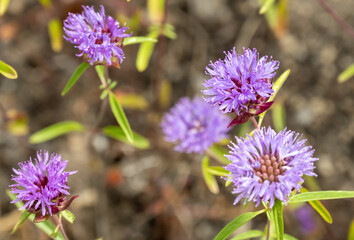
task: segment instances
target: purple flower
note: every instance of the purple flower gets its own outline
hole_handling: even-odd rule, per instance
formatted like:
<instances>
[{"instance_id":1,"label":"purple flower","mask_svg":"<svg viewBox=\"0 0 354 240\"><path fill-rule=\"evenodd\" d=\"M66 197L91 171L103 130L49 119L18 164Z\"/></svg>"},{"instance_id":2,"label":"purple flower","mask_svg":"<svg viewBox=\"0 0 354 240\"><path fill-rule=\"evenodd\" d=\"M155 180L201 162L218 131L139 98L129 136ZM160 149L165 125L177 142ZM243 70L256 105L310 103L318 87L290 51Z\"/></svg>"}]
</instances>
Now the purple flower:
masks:
<instances>
[{"instance_id":1,"label":"purple flower","mask_svg":"<svg viewBox=\"0 0 354 240\"><path fill-rule=\"evenodd\" d=\"M238 195L234 203L235 204L244 198L248 201L256 202L256 206L262 201L270 203L270 209L273 205L276 198L280 200L286 204L288 197L293 190L300 190L303 181L302 177L304 174L310 176L317 176L313 171L315 167L313 162L319 159L313 157L314 151L311 146L305 146L306 140L301 140L302 135L291 131L284 130L278 133L270 128L267 129L263 127L261 130L255 132L253 137L249 136L243 139L236 137L237 143L229 146L231 150L229 155L224 155L232 162L224 168L230 172L229 178L234 185L233 193Z\"/></svg>"},{"instance_id":2,"label":"purple flower","mask_svg":"<svg viewBox=\"0 0 354 240\"><path fill-rule=\"evenodd\" d=\"M209 148L212 144L221 140L226 137L227 127L226 129L229 119L218 111L218 109L210 106L198 97L191 99L184 97L167 113L164 116L161 124L163 132L167 141L177 143L175 150L189 153L193 152L198 153L202 153Z\"/></svg>"},{"instance_id":3,"label":"purple flower","mask_svg":"<svg viewBox=\"0 0 354 240\"><path fill-rule=\"evenodd\" d=\"M61 155L53 153L49 156L48 151L39 151L37 153L37 157L34 162L31 160L18 163L20 169L12 169L16 175L12 175L12 180L17 183L10 185L12 189L11 193L17 194L17 199L11 202L14 203L21 201L24 205L20 209L26 209L31 213L35 213L36 217L35 222L45 221L49 216L57 213L62 210L65 210L77 196L72 197L70 200L66 200L66 195L69 195L67 181L68 176L77 172L78 171L64 172L68 161L63 161Z\"/></svg>"},{"instance_id":4,"label":"purple flower","mask_svg":"<svg viewBox=\"0 0 354 240\"><path fill-rule=\"evenodd\" d=\"M265 111L271 106L273 102L267 102L273 93L272 84L272 78L276 75L275 71L279 66L279 62L271 60L267 63L268 58L266 55L259 60L259 54L256 49L251 50L244 48L244 54L237 54L235 48L229 52L225 52L226 56L224 60L220 59L214 63L211 62L206 69L206 73L211 77L202 85L208 89L201 91L206 95L205 100L210 104L218 106L220 110L226 113L234 112L238 115L228 126L245 123L251 117L259 114Z\"/></svg>"},{"instance_id":5,"label":"purple flower","mask_svg":"<svg viewBox=\"0 0 354 240\"><path fill-rule=\"evenodd\" d=\"M122 63L124 56L123 50L121 49L124 38L132 36L130 34L126 34L127 27L120 27L119 22L111 17L105 15L105 11L103 6L101 6L100 12L95 12L93 6L90 7L86 6L82 6L84 10L81 14L77 14L69 13L68 17L64 22L65 39L76 45L80 52L77 56L84 56L84 59L92 65L97 64L111 65L119 67L119 62Z\"/></svg>"},{"instance_id":6,"label":"purple flower","mask_svg":"<svg viewBox=\"0 0 354 240\"><path fill-rule=\"evenodd\" d=\"M313 212L312 208L308 205L304 205L295 210L295 215L298 220L300 224L300 229L303 234L308 234L312 232L316 227L316 223L313 216Z\"/></svg>"}]
</instances>

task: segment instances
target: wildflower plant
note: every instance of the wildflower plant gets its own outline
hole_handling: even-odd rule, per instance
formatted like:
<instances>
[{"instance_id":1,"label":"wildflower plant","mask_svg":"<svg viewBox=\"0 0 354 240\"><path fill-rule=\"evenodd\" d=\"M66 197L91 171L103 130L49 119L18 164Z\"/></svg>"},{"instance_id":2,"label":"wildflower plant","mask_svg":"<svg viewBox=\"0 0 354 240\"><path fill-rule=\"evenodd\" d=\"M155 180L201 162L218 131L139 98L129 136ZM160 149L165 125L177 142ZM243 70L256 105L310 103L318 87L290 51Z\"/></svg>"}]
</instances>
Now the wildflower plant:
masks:
<instances>
[{"instance_id":1,"label":"wildflower plant","mask_svg":"<svg viewBox=\"0 0 354 240\"><path fill-rule=\"evenodd\" d=\"M207 89L202 91L206 102L217 107L224 113L236 113L236 117L228 126L244 123L251 119L256 128L244 138L236 136L236 142L229 142L229 153L225 155L224 166L209 166L209 157L205 155L203 162L205 179L209 180L208 186L218 187L212 176L220 176L226 180L226 186L233 184L232 193L236 195L234 205L243 199L244 203L254 202L256 207L262 205L264 209L254 212L247 212L239 216L224 227L213 240L227 239L235 230L258 215L267 212L268 222L264 231L251 230L242 234L242 239L256 237L275 238L279 240L293 237L284 233L283 212L283 205L308 202L328 223L333 223L329 213L319 200L354 198L354 191L320 191L310 192L302 186L305 175L312 177L317 176L315 172L315 161L319 160L314 155L314 149L307 145L301 134L285 129L277 133L272 128L261 128L262 121L268 109L272 106L275 96L289 75L290 70L285 71L273 84L272 79L280 63L265 56L260 58L256 49L244 49L244 54L237 54L235 48L231 52L227 52L224 60L220 60L210 64L206 71L210 78L205 81L203 86ZM219 148L219 154L208 151L209 156L221 158ZM255 118L258 114L258 123Z\"/></svg>"},{"instance_id":2,"label":"wildflower plant","mask_svg":"<svg viewBox=\"0 0 354 240\"><path fill-rule=\"evenodd\" d=\"M215 143L218 142L227 137L226 133L227 131L228 117L224 116L215 108L210 106L199 97L195 97L192 99L185 97L178 101L174 107L167 113L164 116L161 124L163 132L167 141L176 143L175 150L188 153L198 153L202 154Z\"/></svg>"},{"instance_id":3,"label":"wildflower plant","mask_svg":"<svg viewBox=\"0 0 354 240\"><path fill-rule=\"evenodd\" d=\"M15 226L14 231L21 225L24 220L32 215L31 217L35 223L40 223L45 221L52 215L57 222L59 227L64 237L66 236L60 221L62 213L65 211L64 216L74 219L74 216L67 209L74 199L78 197L77 194L69 199L66 197L71 194L67 191L70 189L67 182L69 176L78 172L76 171L64 171L69 161L64 161L60 155L55 153L50 154L46 151L38 151L35 159L18 163L20 169L13 169L15 175L12 175L12 179L15 183L10 186L11 190L9 194L13 194L14 200L10 203L14 203L19 206L19 210L25 210L21 219L21 222ZM60 218L55 215L59 214Z\"/></svg>"},{"instance_id":4,"label":"wildflower plant","mask_svg":"<svg viewBox=\"0 0 354 240\"><path fill-rule=\"evenodd\" d=\"M259 54L256 49L244 49L244 54L237 54L235 47L232 51L224 53L226 56L224 60L219 60L209 65L206 69L206 73L211 77L202 85L207 89L202 91L206 95L205 100L214 106L218 106L221 111L225 113L235 112L236 116L228 127L239 124L245 123L248 119L265 111L273 104L273 101L268 101L270 97L274 92L272 88L272 78L274 77L279 66L279 61L273 61L271 57L269 61L267 55L259 59Z\"/></svg>"},{"instance_id":5,"label":"wildflower plant","mask_svg":"<svg viewBox=\"0 0 354 240\"><path fill-rule=\"evenodd\" d=\"M99 117L94 127L97 128L102 119L107 106L106 102L108 101L112 112L119 126L107 126L102 129L102 133L116 139L140 148L147 148L149 144L148 140L133 131L126 116L122 106L113 90L118 83L109 77L109 67L114 67L119 68L125 57L123 50L125 46L133 44L149 42L157 42L157 39L146 37L132 37L133 32L129 32L129 27L122 25L112 17L106 14L105 9L102 5L97 13L93 6L82 6L83 10L81 13L69 13L67 19L64 20L64 38L75 46L79 50L78 57L82 57L83 61L74 72L62 91L62 96L66 95L70 89L74 86L81 76L90 66L94 66L101 84L99 87L102 91L100 98L103 101L101 105ZM73 121L64 121L52 125L38 131L30 137L30 142L36 144L52 139L61 135L75 131L84 131L86 130L81 123Z\"/></svg>"}]
</instances>

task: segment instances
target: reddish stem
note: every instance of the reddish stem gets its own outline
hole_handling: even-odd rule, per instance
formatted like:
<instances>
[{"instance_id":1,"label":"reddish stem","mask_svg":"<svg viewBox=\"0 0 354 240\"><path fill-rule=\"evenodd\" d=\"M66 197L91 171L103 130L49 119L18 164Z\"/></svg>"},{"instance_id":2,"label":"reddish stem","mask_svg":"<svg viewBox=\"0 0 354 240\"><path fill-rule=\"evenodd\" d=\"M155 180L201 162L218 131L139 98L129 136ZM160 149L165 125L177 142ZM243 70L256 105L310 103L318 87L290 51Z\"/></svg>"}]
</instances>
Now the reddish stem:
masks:
<instances>
[{"instance_id":1,"label":"reddish stem","mask_svg":"<svg viewBox=\"0 0 354 240\"><path fill-rule=\"evenodd\" d=\"M251 119L256 129L259 130L259 127L257 122L254 117L253 115L251 118Z\"/></svg>"},{"instance_id":2,"label":"reddish stem","mask_svg":"<svg viewBox=\"0 0 354 240\"><path fill-rule=\"evenodd\" d=\"M336 13L324 0L317 0L319 3L332 17L344 30L346 30L351 37L354 38L354 31L352 27L342 18L338 15Z\"/></svg>"}]
</instances>

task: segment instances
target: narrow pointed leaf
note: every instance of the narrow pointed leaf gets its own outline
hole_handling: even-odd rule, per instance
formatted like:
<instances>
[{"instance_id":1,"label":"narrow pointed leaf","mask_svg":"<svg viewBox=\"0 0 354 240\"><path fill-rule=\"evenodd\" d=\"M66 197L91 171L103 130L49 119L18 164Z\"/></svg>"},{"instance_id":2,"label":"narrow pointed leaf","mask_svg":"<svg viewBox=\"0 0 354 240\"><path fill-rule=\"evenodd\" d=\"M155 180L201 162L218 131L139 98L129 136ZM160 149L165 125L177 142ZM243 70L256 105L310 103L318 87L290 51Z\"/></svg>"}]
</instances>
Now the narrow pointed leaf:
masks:
<instances>
[{"instance_id":1,"label":"narrow pointed leaf","mask_svg":"<svg viewBox=\"0 0 354 240\"><path fill-rule=\"evenodd\" d=\"M292 236L288 234L284 234L284 238L282 239L287 240L299 240L297 238Z\"/></svg>"},{"instance_id":2,"label":"narrow pointed leaf","mask_svg":"<svg viewBox=\"0 0 354 240\"><path fill-rule=\"evenodd\" d=\"M74 72L64 88L61 94L63 96L69 91L78 80L81 76L86 70L90 65L89 63L85 62L84 62L79 65L79 66Z\"/></svg>"},{"instance_id":3,"label":"narrow pointed leaf","mask_svg":"<svg viewBox=\"0 0 354 240\"><path fill-rule=\"evenodd\" d=\"M61 214L68 222L73 223L75 220L75 216L72 212L68 210L65 210L60 212Z\"/></svg>"},{"instance_id":4,"label":"narrow pointed leaf","mask_svg":"<svg viewBox=\"0 0 354 240\"><path fill-rule=\"evenodd\" d=\"M261 7L259 11L259 14L263 14L267 12L270 8L274 4L275 0L264 0Z\"/></svg>"},{"instance_id":5,"label":"narrow pointed leaf","mask_svg":"<svg viewBox=\"0 0 354 240\"><path fill-rule=\"evenodd\" d=\"M156 38L152 38L143 36L135 36L137 37L132 37L124 38L123 45L124 46L135 44L146 42L151 42L156 43L157 41L157 39Z\"/></svg>"},{"instance_id":6,"label":"narrow pointed leaf","mask_svg":"<svg viewBox=\"0 0 354 240\"><path fill-rule=\"evenodd\" d=\"M10 0L0 0L0 16L2 16L6 11Z\"/></svg>"},{"instance_id":7,"label":"narrow pointed leaf","mask_svg":"<svg viewBox=\"0 0 354 240\"><path fill-rule=\"evenodd\" d=\"M348 233L348 237L347 240L353 240L354 238L354 218L351 222Z\"/></svg>"},{"instance_id":8,"label":"narrow pointed leaf","mask_svg":"<svg viewBox=\"0 0 354 240\"><path fill-rule=\"evenodd\" d=\"M31 144L36 144L44 142L55 138L73 131L83 131L84 127L79 123L74 121L64 121L49 126L38 131L31 135L29 140Z\"/></svg>"},{"instance_id":9,"label":"narrow pointed leaf","mask_svg":"<svg viewBox=\"0 0 354 240\"><path fill-rule=\"evenodd\" d=\"M40 229L49 236L54 231L56 226L51 222L48 220L46 220L46 221L38 223L35 223L35 226ZM10 190L7 190L6 193L12 201L16 199L16 195L10 192ZM61 232L58 232L57 236L53 239L58 240L65 240ZM23 205L24 204L20 201L19 201L15 203L15 205L17 208L21 208ZM32 223L35 217L35 215L34 214L30 214L28 218ZM26 211L27 210L22 210L22 212Z\"/></svg>"},{"instance_id":10,"label":"narrow pointed leaf","mask_svg":"<svg viewBox=\"0 0 354 240\"><path fill-rule=\"evenodd\" d=\"M226 170L222 167L216 166L211 166L208 168L208 172L213 175L217 176L221 176L225 177L229 175L230 173L230 172Z\"/></svg>"},{"instance_id":11,"label":"narrow pointed leaf","mask_svg":"<svg viewBox=\"0 0 354 240\"><path fill-rule=\"evenodd\" d=\"M174 27L170 24L166 24L164 29L163 34L167 37L171 39L176 39L177 37L177 33L176 35Z\"/></svg>"},{"instance_id":12,"label":"narrow pointed leaf","mask_svg":"<svg viewBox=\"0 0 354 240\"><path fill-rule=\"evenodd\" d=\"M210 174L208 170L209 168L209 158L206 156L204 156L202 160L202 172L204 180L207 186L211 192L215 194L219 193L219 188L217 182L215 178L212 174Z\"/></svg>"},{"instance_id":13,"label":"narrow pointed leaf","mask_svg":"<svg viewBox=\"0 0 354 240\"><path fill-rule=\"evenodd\" d=\"M52 6L51 1L52 0L39 0L39 1L42 5L44 7L48 8Z\"/></svg>"},{"instance_id":14,"label":"narrow pointed leaf","mask_svg":"<svg viewBox=\"0 0 354 240\"><path fill-rule=\"evenodd\" d=\"M59 228L59 225L57 225L55 229L53 231L49 236L54 238L57 237L58 232Z\"/></svg>"},{"instance_id":15,"label":"narrow pointed leaf","mask_svg":"<svg viewBox=\"0 0 354 240\"><path fill-rule=\"evenodd\" d=\"M265 212L267 210L265 209L255 212L248 212L241 215L236 218L226 225L218 234L214 239L215 240L223 240L230 236L230 235L243 225L258 215Z\"/></svg>"},{"instance_id":16,"label":"narrow pointed leaf","mask_svg":"<svg viewBox=\"0 0 354 240\"><path fill-rule=\"evenodd\" d=\"M21 216L20 217L19 221L17 222L10 234L11 234L15 233L17 229L21 227L21 226L24 222L30 215L31 214L27 211L23 211Z\"/></svg>"},{"instance_id":17,"label":"narrow pointed leaf","mask_svg":"<svg viewBox=\"0 0 354 240\"><path fill-rule=\"evenodd\" d=\"M7 78L10 79L16 79L18 76L16 70L9 65L0 60L0 74L1 74Z\"/></svg>"},{"instance_id":18,"label":"narrow pointed leaf","mask_svg":"<svg viewBox=\"0 0 354 240\"><path fill-rule=\"evenodd\" d=\"M277 240L283 240L284 238L284 232L283 213L283 205L281 201L277 199L276 200L272 209L271 210L271 217L273 221L274 226L276 235L277 236Z\"/></svg>"},{"instance_id":19,"label":"narrow pointed leaf","mask_svg":"<svg viewBox=\"0 0 354 240\"><path fill-rule=\"evenodd\" d=\"M284 72L283 73L276 81L273 85L272 90L273 88L274 92L273 95L269 98L268 102L269 102L273 101L276 95L282 86L283 84L287 79L290 73L290 69L289 69ZM259 114L258 126L261 127L262 122L267 111L263 112L264 113Z\"/></svg>"},{"instance_id":20,"label":"narrow pointed leaf","mask_svg":"<svg viewBox=\"0 0 354 240\"><path fill-rule=\"evenodd\" d=\"M124 132L121 127L115 126L107 126L103 129L103 133L108 136L110 137L118 140L136 147L142 149L146 149L150 147L150 143L147 139L135 132L133 132L134 137L134 141L132 142L129 141L126 136Z\"/></svg>"},{"instance_id":21,"label":"narrow pointed leaf","mask_svg":"<svg viewBox=\"0 0 354 240\"><path fill-rule=\"evenodd\" d=\"M62 38L63 34L62 31L63 27L61 22L59 19L55 18L53 19L51 19L48 24L48 29L51 45L53 51L58 52L62 49L63 37Z\"/></svg>"},{"instance_id":22,"label":"narrow pointed leaf","mask_svg":"<svg viewBox=\"0 0 354 240\"><path fill-rule=\"evenodd\" d=\"M284 106L280 103L274 103L272 107L272 118L274 127L276 131L280 131L284 129L285 127L285 110Z\"/></svg>"},{"instance_id":23,"label":"narrow pointed leaf","mask_svg":"<svg viewBox=\"0 0 354 240\"><path fill-rule=\"evenodd\" d=\"M155 46L155 42L143 42L140 46L138 52L136 62L136 66L138 71L141 72L145 71L149 63L153 50ZM158 30L157 30L150 32L147 36L147 38L151 38L155 39L157 38L159 34Z\"/></svg>"},{"instance_id":24,"label":"narrow pointed leaf","mask_svg":"<svg viewBox=\"0 0 354 240\"><path fill-rule=\"evenodd\" d=\"M105 82L106 81L105 78L105 73L104 66L102 65L96 65L95 68L97 74L100 79L101 82Z\"/></svg>"},{"instance_id":25,"label":"narrow pointed leaf","mask_svg":"<svg viewBox=\"0 0 354 240\"><path fill-rule=\"evenodd\" d=\"M224 148L218 145L214 144L207 150L207 154L213 157L221 163L226 165L230 163L230 161L223 155L228 154L228 151Z\"/></svg>"},{"instance_id":26,"label":"narrow pointed leaf","mask_svg":"<svg viewBox=\"0 0 354 240\"><path fill-rule=\"evenodd\" d=\"M350 198L354 198L354 191L317 191L313 192L306 192L297 194L289 198L289 199L288 203L292 203L305 202L319 200L328 200L339 199Z\"/></svg>"},{"instance_id":27,"label":"narrow pointed leaf","mask_svg":"<svg viewBox=\"0 0 354 240\"><path fill-rule=\"evenodd\" d=\"M118 123L122 129L126 136L129 142L133 143L134 135L133 137L133 132L127 119L122 107L113 93L109 93L109 100L111 108L112 111Z\"/></svg>"},{"instance_id":28,"label":"narrow pointed leaf","mask_svg":"<svg viewBox=\"0 0 354 240\"><path fill-rule=\"evenodd\" d=\"M259 230L249 230L249 231L239 234L231 239L232 240L244 240L246 239L255 238L263 236L263 232Z\"/></svg>"},{"instance_id":29,"label":"narrow pointed leaf","mask_svg":"<svg viewBox=\"0 0 354 240\"><path fill-rule=\"evenodd\" d=\"M309 203L320 215L325 221L331 224L333 221L331 216L327 209L325 208L319 200L315 200L313 201L309 201ZM307 192L309 191L305 188L302 188L301 190L302 194L303 192Z\"/></svg>"},{"instance_id":30,"label":"narrow pointed leaf","mask_svg":"<svg viewBox=\"0 0 354 240\"><path fill-rule=\"evenodd\" d=\"M348 80L352 77L354 76L354 64L351 65L344 70L338 77L338 79L337 79L339 83L340 83L344 82Z\"/></svg>"}]
</instances>

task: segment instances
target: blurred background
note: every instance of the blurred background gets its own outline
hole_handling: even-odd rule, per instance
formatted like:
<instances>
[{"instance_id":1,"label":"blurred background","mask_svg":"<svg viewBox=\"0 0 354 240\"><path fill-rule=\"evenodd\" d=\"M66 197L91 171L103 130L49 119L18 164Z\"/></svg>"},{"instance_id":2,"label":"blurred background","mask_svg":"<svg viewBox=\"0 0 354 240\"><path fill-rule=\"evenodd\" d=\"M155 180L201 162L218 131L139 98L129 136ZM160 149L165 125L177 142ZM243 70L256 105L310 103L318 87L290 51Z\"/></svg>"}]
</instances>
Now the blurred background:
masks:
<instances>
[{"instance_id":1,"label":"blurred background","mask_svg":"<svg viewBox=\"0 0 354 240\"><path fill-rule=\"evenodd\" d=\"M181 97L201 94L203 80L207 77L204 72L206 65L224 56L223 51L230 51L235 45L239 53L243 47L257 48L261 55L269 55L281 62L276 78L289 68L292 72L275 99L278 111L270 110L265 117L264 126L277 124L274 118L280 117L287 127L302 134L316 150L315 155L320 159L316 164L317 182L310 181L304 184L312 190L354 190L354 96L354 78L340 84L337 80L340 73L354 62L354 38L339 26L317 1L277 1L274 8L263 15L259 14L260 4L257 0L166 0L167 10L156 9L143 0L119 0L81 1L75 0L47 1L26 0L22 1L10 1L6 13L0 17L0 59L13 67L18 72L18 79L13 80L0 76L0 239L50 239L28 220L14 235L8 235L20 215L5 193L10 183L12 168L16 168L18 162L28 160L39 148L59 153L69 161L68 168L80 171L69 178L70 193L81 195L69 208L77 216L74 224L63 223L70 239L129 239L140 240L212 239L230 221L245 211L254 211L252 203L244 209L242 205L232 205L235 197L231 193L231 186L225 188L225 181L218 177L220 193L215 195L209 191L202 178L200 155L191 155L175 152L172 145L164 141L159 124L162 115ZM149 35L153 24L167 23L174 27L167 36L161 35L152 50L151 58L137 60L139 45L124 46L126 58L119 69L110 68L110 77L119 83L114 92L121 101L133 130L150 140L150 148L139 149L103 135L95 125L101 108L99 81L93 67L89 68L67 95L61 97L61 92L71 75L82 60L74 55L78 52L71 44L58 38L50 25L61 23L69 12L82 12L81 5L94 5L96 10L101 3L106 9L106 13L126 23L136 37ZM313 209L306 206L288 206L284 212L285 232L301 239L347 239L349 227L354 215L354 200L322 201L332 215L333 224L326 224ZM75 132L38 144L29 144L29 135L54 123L68 120L83 123L86 132ZM354 26L354 0L325 0L349 25ZM254 229L264 230L267 216L262 215L242 227L238 232ZM113 115L108 108L98 126L117 125ZM230 131L230 137L252 130L251 124L241 129L237 126Z\"/></svg>"}]
</instances>

